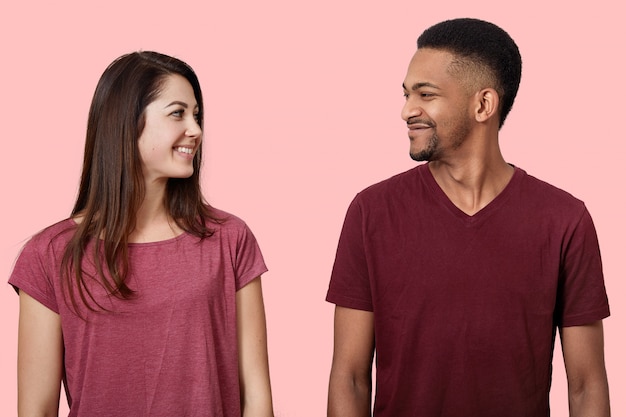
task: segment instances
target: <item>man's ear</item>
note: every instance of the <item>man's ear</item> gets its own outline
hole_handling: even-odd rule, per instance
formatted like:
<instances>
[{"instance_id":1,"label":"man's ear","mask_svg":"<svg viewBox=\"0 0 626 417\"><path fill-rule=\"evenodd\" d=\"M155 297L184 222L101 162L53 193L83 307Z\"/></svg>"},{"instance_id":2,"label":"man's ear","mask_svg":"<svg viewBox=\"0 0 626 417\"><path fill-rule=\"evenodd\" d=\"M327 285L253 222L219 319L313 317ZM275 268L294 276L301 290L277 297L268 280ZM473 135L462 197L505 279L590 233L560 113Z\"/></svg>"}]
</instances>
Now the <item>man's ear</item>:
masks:
<instances>
[{"instance_id":1,"label":"man's ear","mask_svg":"<svg viewBox=\"0 0 626 417\"><path fill-rule=\"evenodd\" d=\"M499 94L492 88L485 88L476 93L475 97L476 101L474 116L477 122L484 123L493 117L497 117L499 106Z\"/></svg>"}]
</instances>

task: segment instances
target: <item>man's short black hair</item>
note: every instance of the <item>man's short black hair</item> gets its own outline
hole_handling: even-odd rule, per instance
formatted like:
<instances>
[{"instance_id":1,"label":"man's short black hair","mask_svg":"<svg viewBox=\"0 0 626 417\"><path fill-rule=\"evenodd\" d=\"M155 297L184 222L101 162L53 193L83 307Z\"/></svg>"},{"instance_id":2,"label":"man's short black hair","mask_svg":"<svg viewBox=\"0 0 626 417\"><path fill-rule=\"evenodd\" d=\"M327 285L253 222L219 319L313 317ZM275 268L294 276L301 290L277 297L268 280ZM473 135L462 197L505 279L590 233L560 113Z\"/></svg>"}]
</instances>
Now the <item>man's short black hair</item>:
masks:
<instances>
[{"instance_id":1,"label":"man's short black hair","mask_svg":"<svg viewBox=\"0 0 626 417\"><path fill-rule=\"evenodd\" d=\"M424 31L417 41L417 47L444 50L454 55L457 62L462 68L468 64L487 70L491 74L475 74L490 77L495 84L491 86L497 91L500 97L500 117L499 126L501 127L512 106L519 87L522 66L521 57L517 46L511 37L501 28L491 23L477 19L467 18L459 18L438 23Z\"/></svg>"}]
</instances>

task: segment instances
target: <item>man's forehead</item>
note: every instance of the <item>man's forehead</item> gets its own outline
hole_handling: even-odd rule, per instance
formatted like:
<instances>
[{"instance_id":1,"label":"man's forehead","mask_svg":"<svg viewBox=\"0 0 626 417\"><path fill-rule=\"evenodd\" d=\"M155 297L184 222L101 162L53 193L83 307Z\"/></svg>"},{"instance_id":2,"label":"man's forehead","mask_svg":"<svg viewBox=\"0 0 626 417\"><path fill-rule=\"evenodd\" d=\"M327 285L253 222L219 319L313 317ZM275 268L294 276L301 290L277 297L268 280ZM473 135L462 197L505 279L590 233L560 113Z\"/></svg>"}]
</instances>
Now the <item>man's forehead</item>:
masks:
<instances>
[{"instance_id":1,"label":"man's forehead","mask_svg":"<svg viewBox=\"0 0 626 417\"><path fill-rule=\"evenodd\" d=\"M414 67L415 69L426 70L431 68L436 69L445 68L450 65L454 58L453 54L445 50L428 48L419 48L414 54L409 65L409 68Z\"/></svg>"},{"instance_id":2,"label":"man's forehead","mask_svg":"<svg viewBox=\"0 0 626 417\"><path fill-rule=\"evenodd\" d=\"M405 79L404 84L407 89L413 88L415 84L421 84L428 83L438 85L438 81L449 76L447 69L450 65L454 57L451 53L442 50L427 48L421 48L416 51L410 62Z\"/></svg>"}]
</instances>

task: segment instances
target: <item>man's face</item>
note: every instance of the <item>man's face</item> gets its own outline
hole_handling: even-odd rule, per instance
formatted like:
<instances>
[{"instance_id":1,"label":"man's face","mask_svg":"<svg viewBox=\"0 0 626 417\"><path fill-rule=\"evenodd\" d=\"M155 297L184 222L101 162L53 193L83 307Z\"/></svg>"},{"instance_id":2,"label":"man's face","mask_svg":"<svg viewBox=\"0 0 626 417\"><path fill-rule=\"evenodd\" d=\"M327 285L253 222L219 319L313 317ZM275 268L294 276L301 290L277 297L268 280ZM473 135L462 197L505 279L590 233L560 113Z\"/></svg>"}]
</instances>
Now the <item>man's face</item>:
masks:
<instances>
[{"instance_id":1,"label":"man's face","mask_svg":"<svg viewBox=\"0 0 626 417\"><path fill-rule=\"evenodd\" d=\"M461 81L448 73L448 68L453 59L453 55L445 51L425 48L417 50L411 61L403 85L406 101L402 111L402 117L407 123L410 142L410 154L413 159L419 161L433 161L442 159L461 147L471 128L470 96Z\"/></svg>"}]
</instances>

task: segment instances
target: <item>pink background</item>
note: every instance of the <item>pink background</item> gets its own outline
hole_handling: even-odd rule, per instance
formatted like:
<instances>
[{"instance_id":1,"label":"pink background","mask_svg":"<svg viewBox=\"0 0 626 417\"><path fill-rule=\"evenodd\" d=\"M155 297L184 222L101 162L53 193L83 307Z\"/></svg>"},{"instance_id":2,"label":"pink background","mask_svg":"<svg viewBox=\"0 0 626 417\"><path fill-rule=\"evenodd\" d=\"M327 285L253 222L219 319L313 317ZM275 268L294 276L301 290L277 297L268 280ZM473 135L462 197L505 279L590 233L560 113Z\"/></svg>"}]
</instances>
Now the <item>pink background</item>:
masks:
<instances>
[{"instance_id":1,"label":"pink background","mask_svg":"<svg viewBox=\"0 0 626 417\"><path fill-rule=\"evenodd\" d=\"M192 1L178 2L111 0L106 5L84 2L10 2L2 7L0 39L2 53L0 114L5 150L0 157L0 177L3 197L0 242L0 271L6 280L19 249L32 233L69 215L77 189L88 106L96 83L104 68L117 56L138 49L155 50L181 57L196 69L203 87L208 115L205 132L204 190L211 203L245 219L258 237L271 271L264 278L275 411L277 416L324 416L332 343L332 308L324 299L339 232L349 200L362 188L415 165L408 157L408 140L399 114L403 102L401 84L418 35L428 26L446 18L469 16L490 20L506 28L519 45L525 63L519 97L500 136L506 160L586 201L595 220L603 255L607 287L613 316L605 321L607 363L614 416L626 415L624 341L626 293L623 238L626 234L624 218L624 114L624 14L614 1L599 0L584 8L569 2L528 1L515 6L503 1L451 2L386 1L374 6L374 2L324 0L306 3L272 0L261 2ZM8 285L0 293L1 332L0 416L15 416L15 369L18 299ZM552 396L553 416L567 415L566 385L562 359L557 346Z\"/></svg>"}]
</instances>

